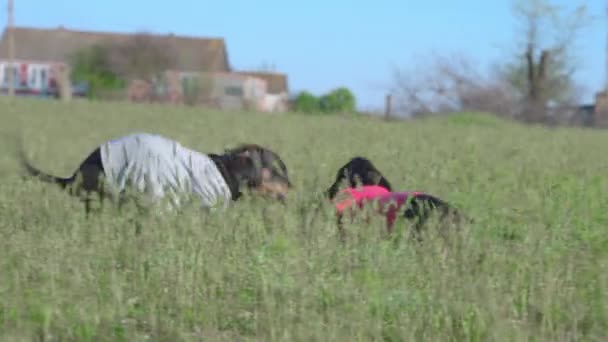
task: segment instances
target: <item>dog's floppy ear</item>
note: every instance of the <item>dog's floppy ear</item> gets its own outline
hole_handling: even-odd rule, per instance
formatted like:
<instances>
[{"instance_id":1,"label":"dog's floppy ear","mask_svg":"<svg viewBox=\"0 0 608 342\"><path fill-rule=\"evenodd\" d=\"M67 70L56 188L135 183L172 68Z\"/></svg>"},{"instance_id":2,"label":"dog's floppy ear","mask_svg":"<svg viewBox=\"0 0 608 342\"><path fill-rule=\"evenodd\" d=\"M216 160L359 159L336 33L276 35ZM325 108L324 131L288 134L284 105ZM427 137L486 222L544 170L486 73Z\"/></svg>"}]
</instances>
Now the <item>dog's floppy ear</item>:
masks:
<instances>
[{"instance_id":1,"label":"dog's floppy ear","mask_svg":"<svg viewBox=\"0 0 608 342\"><path fill-rule=\"evenodd\" d=\"M252 163L257 175L261 177L262 175L262 171L264 167L262 157L259 152L251 152L247 150L240 155L242 156L250 159Z\"/></svg>"},{"instance_id":2,"label":"dog's floppy ear","mask_svg":"<svg viewBox=\"0 0 608 342\"><path fill-rule=\"evenodd\" d=\"M326 191L325 193L326 195L329 199L333 199L337 194L341 185L344 180L347 180L350 185L349 175L348 164L340 168L336 174L334 182Z\"/></svg>"},{"instance_id":3,"label":"dog's floppy ear","mask_svg":"<svg viewBox=\"0 0 608 342\"><path fill-rule=\"evenodd\" d=\"M379 182L376 184L379 185L390 191L392 191L392 187L390 183L388 181L384 176L381 176Z\"/></svg>"},{"instance_id":4,"label":"dog's floppy ear","mask_svg":"<svg viewBox=\"0 0 608 342\"><path fill-rule=\"evenodd\" d=\"M233 149L226 149L225 152L227 154L232 155L236 158L239 159L239 163L243 165L248 162L245 160L248 159L254 163L254 167L258 170L260 170L262 166L262 159L258 150L251 150L257 147L250 145L246 144L242 144L238 147Z\"/></svg>"},{"instance_id":5,"label":"dog's floppy ear","mask_svg":"<svg viewBox=\"0 0 608 342\"><path fill-rule=\"evenodd\" d=\"M236 155L232 157L232 158L234 165L238 166L241 169L243 169L251 166L253 162L250 157L241 155Z\"/></svg>"},{"instance_id":6,"label":"dog's floppy ear","mask_svg":"<svg viewBox=\"0 0 608 342\"><path fill-rule=\"evenodd\" d=\"M268 161L269 164L272 165L275 163L277 164L279 168L286 178L289 178L288 171L286 166L282 159L273 151L271 150L264 150L263 153L263 159Z\"/></svg>"},{"instance_id":7,"label":"dog's floppy ear","mask_svg":"<svg viewBox=\"0 0 608 342\"><path fill-rule=\"evenodd\" d=\"M263 167L267 167L276 168L277 166L286 178L289 179L287 167L281 158L273 151L269 149L257 144L245 143L241 143L235 148L230 149L226 149L226 153L231 154L235 154L253 157L255 155L259 156L261 162Z\"/></svg>"},{"instance_id":8,"label":"dog's floppy ear","mask_svg":"<svg viewBox=\"0 0 608 342\"><path fill-rule=\"evenodd\" d=\"M237 152L237 156L247 157L252 160L255 169L262 178L266 175L268 180L277 176L285 182L288 188L292 188L293 186L289 179L286 166L279 157L274 152L265 149L256 145L250 145L254 147ZM278 164L278 169L274 164Z\"/></svg>"}]
</instances>

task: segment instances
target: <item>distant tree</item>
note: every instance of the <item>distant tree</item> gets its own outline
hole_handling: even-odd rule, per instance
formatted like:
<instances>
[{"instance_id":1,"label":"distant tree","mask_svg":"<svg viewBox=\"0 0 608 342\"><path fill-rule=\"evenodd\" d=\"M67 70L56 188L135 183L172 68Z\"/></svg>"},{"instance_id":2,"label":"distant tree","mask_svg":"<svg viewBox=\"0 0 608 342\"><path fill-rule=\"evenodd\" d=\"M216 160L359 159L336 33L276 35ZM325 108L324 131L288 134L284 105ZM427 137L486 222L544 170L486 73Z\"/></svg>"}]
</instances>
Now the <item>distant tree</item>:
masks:
<instances>
[{"instance_id":1,"label":"distant tree","mask_svg":"<svg viewBox=\"0 0 608 342\"><path fill-rule=\"evenodd\" d=\"M114 72L126 80L137 79L153 82L160 78L162 73L167 70L175 67L177 57L175 50L171 45L169 40L158 37L154 37L146 33L138 33L120 44L112 46L107 55L109 64Z\"/></svg>"},{"instance_id":2,"label":"distant tree","mask_svg":"<svg viewBox=\"0 0 608 342\"><path fill-rule=\"evenodd\" d=\"M344 87L340 87L331 91L327 94L321 97L319 103L321 111L327 113L350 112L354 112L356 108L356 100L354 95L348 88Z\"/></svg>"},{"instance_id":3,"label":"distant tree","mask_svg":"<svg viewBox=\"0 0 608 342\"><path fill-rule=\"evenodd\" d=\"M108 62L107 55L108 51L107 47L100 45L96 45L77 51L71 58L71 78L74 83L86 83L88 87L88 96L92 98L98 98L104 91L118 89L125 86L123 80L113 71Z\"/></svg>"},{"instance_id":4,"label":"distant tree","mask_svg":"<svg viewBox=\"0 0 608 342\"><path fill-rule=\"evenodd\" d=\"M293 110L297 112L306 113L320 113L320 107L319 100L316 96L311 93L307 91L301 91L296 97L293 104Z\"/></svg>"},{"instance_id":5,"label":"distant tree","mask_svg":"<svg viewBox=\"0 0 608 342\"><path fill-rule=\"evenodd\" d=\"M581 4L571 13L563 13L558 6L553 5L547 0L514 0L514 16L521 21L521 37L519 41L518 53L512 62L508 63L504 68L505 77L518 92L523 96L524 100L522 119L531 122L543 122L546 118L546 106L548 102L570 105L577 100L577 87L573 77L577 66L574 46L578 34L588 24L590 19L585 5Z\"/></svg>"},{"instance_id":6,"label":"distant tree","mask_svg":"<svg viewBox=\"0 0 608 342\"><path fill-rule=\"evenodd\" d=\"M293 110L297 112L306 113L328 114L339 113L354 112L356 109L356 99L352 92L347 87L339 87L319 97L318 97L307 91L303 91L298 94L294 100L293 105Z\"/></svg>"},{"instance_id":7,"label":"distant tree","mask_svg":"<svg viewBox=\"0 0 608 342\"><path fill-rule=\"evenodd\" d=\"M395 101L395 111L407 116L416 117L432 114L466 111L484 111L528 122L565 123L569 121L572 114L571 107L579 101L580 89L573 78L577 68L575 44L579 33L589 22L585 6L581 5L571 12L564 12L556 6L551 5L549 0L512 0L514 5L514 14L521 24L520 31L513 58L496 62L488 73L482 70L477 62L463 56L456 55L436 56L425 56L422 65L413 66L410 70L395 69L392 91ZM548 116L548 104L555 105Z\"/></svg>"},{"instance_id":8,"label":"distant tree","mask_svg":"<svg viewBox=\"0 0 608 342\"><path fill-rule=\"evenodd\" d=\"M423 56L421 64L410 62L410 69L406 70L396 68L393 75L394 83L391 92L394 96L394 110L397 115L413 117L422 117L430 115L467 111L473 111L488 112L507 117L515 116L520 98L515 93L515 89L504 79L500 70L496 67L487 72L480 70L478 62L463 54L449 54L443 55L431 54Z\"/></svg>"}]
</instances>

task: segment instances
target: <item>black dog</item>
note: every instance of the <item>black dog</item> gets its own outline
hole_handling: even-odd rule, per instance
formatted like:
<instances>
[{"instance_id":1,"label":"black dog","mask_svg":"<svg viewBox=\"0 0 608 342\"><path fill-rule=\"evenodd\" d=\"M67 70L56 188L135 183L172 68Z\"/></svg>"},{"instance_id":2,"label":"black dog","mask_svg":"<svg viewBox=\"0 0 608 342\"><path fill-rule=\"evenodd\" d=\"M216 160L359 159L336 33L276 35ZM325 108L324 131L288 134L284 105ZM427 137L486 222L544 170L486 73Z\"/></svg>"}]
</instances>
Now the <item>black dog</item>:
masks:
<instances>
[{"instance_id":1,"label":"black dog","mask_svg":"<svg viewBox=\"0 0 608 342\"><path fill-rule=\"evenodd\" d=\"M347 187L355 188L359 185L366 186L371 186L376 185L384 188L390 192L394 191L389 181L384 176L369 159L358 156L351 159L339 169L336 175L334 183L326 190L326 196L333 201L336 197L342 185L346 183ZM412 193L407 196L411 198L405 206L402 216L411 221L415 221L415 233L419 234L423 226L428 220L433 213L439 213L441 221L445 221L448 216L455 217L458 222L460 215L454 207L445 201L433 195L421 193ZM339 225L341 229L341 215L339 215ZM389 233L393 230L389 227Z\"/></svg>"},{"instance_id":2,"label":"black dog","mask_svg":"<svg viewBox=\"0 0 608 342\"><path fill-rule=\"evenodd\" d=\"M392 192L392 187L388 181L372 162L366 158L357 156L352 158L337 171L335 180L331 187L326 191L326 195L331 199L335 197L344 181L352 188L356 187L358 184L365 185L378 185L383 187Z\"/></svg>"},{"instance_id":3,"label":"black dog","mask_svg":"<svg viewBox=\"0 0 608 342\"><path fill-rule=\"evenodd\" d=\"M85 159L71 176L64 178L51 175L36 168L28 161L22 148L18 151L21 163L29 175L37 177L44 181L57 184L63 188L70 188L70 194L81 197L84 191L85 213L89 213L91 200L90 195L96 193L102 203L107 196L103 184L109 181L115 185L119 179L115 171L126 172L130 169L143 168L139 171L144 178L153 175L165 176L165 179L177 177L165 164L183 170L181 179L194 180L192 189L198 190L199 195L215 198L227 197L234 202L241 197L243 186L254 192L284 200L289 188L289 181L274 169L266 166L259 155L261 151L266 151L263 147L255 145L257 150L244 154L247 148L243 147L238 153L232 152L221 154L203 154L184 147L176 142L160 136L147 134L136 134L107 142L98 147ZM203 166L204 170L197 169L192 162L193 157ZM161 187L170 181L164 181L160 188L158 198L163 196ZM172 160L179 157L179 153L187 154L187 158ZM111 155L103 149L113 148L115 152ZM134 176L124 180L137 183ZM123 184L119 190L122 196L125 190ZM149 153L161 161L148 158ZM170 149L174 154L175 158L166 152ZM268 155L279 156L272 152ZM184 166L189 161L191 166ZM116 142L118 147L112 147ZM162 173L172 173L167 176ZM206 182L211 184L200 184Z\"/></svg>"}]
</instances>

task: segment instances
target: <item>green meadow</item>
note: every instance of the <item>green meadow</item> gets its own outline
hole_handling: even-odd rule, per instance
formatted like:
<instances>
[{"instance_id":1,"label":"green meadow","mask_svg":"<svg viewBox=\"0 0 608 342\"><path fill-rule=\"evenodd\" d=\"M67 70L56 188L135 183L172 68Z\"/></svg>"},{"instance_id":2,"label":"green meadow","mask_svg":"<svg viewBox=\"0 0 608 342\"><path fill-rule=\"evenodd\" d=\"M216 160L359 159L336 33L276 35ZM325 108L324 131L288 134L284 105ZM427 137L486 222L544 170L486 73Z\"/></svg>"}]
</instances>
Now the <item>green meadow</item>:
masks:
<instances>
[{"instance_id":1,"label":"green meadow","mask_svg":"<svg viewBox=\"0 0 608 342\"><path fill-rule=\"evenodd\" d=\"M76 101L69 103L41 100L11 101L0 99L0 341L539 341L608 341L608 131L534 127L503 121L486 114L465 114L415 121L387 122L369 117L215 112L191 107ZM158 215L129 207L120 213L108 205L95 217L86 220L81 203L54 186L21 177L12 137L22 134L29 159L40 168L56 175L69 176L87 154L103 141L136 131L165 134L200 152L218 152L242 142L260 143L279 153L287 165L295 187L286 206L248 196L224 213L203 213L191 207L178 214ZM420 245L406 239L405 224L389 239L379 218L366 225L359 221L347 226L349 237L344 244L338 238L331 206L324 201L321 192L331 185L338 168L354 155L369 157L398 190L423 190L451 202L475 220L453 236L450 245L435 237L431 223L428 238Z\"/></svg>"}]
</instances>

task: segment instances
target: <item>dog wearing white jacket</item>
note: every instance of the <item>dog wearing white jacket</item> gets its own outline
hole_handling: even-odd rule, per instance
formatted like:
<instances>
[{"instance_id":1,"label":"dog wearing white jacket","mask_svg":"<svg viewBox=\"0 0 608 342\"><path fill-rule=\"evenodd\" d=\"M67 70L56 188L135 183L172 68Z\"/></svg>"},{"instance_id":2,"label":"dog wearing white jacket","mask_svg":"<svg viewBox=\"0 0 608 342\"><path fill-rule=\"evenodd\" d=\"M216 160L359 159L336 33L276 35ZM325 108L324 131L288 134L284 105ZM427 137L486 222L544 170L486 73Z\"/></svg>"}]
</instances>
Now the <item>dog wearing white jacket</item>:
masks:
<instances>
[{"instance_id":1,"label":"dog wearing white jacket","mask_svg":"<svg viewBox=\"0 0 608 342\"><path fill-rule=\"evenodd\" d=\"M39 170L28 161L22 148L19 154L21 162L30 175L71 189L72 194L80 196L84 190L85 212L90 212L91 193L97 193L101 202L109 195L122 194L130 188L148 195L154 200L169 199L174 206L179 206L185 196L192 196L200 201L200 205L206 208L221 207L226 208L241 196L243 188L284 201L291 184L285 173L268 164L262 156L264 151L280 160L275 153L258 145L249 144L242 148L222 154L205 154L186 147L176 141L160 135L145 133L135 133L105 142L96 148L80 165L71 177L64 178L51 175ZM255 150L246 146L256 146Z\"/></svg>"}]
</instances>

